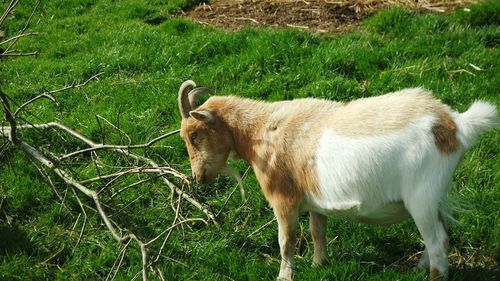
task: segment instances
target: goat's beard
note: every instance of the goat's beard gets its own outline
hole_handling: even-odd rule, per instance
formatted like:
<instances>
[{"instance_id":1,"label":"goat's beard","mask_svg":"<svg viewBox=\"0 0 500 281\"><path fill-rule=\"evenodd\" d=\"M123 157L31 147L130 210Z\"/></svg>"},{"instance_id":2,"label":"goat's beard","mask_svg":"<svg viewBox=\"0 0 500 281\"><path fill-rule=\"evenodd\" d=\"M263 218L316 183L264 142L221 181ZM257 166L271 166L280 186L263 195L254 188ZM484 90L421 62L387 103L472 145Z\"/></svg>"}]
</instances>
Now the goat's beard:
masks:
<instances>
[{"instance_id":1,"label":"goat's beard","mask_svg":"<svg viewBox=\"0 0 500 281\"><path fill-rule=\"evenodd\" d=\"M224 166L221 170L221 173L226 175L227 176L231 177L237 181L238 187L239 185L242 200L245 201L245 193L242 182L242 178L238 172L234 169L228 166Z\"/></svg>"}]
</instances>

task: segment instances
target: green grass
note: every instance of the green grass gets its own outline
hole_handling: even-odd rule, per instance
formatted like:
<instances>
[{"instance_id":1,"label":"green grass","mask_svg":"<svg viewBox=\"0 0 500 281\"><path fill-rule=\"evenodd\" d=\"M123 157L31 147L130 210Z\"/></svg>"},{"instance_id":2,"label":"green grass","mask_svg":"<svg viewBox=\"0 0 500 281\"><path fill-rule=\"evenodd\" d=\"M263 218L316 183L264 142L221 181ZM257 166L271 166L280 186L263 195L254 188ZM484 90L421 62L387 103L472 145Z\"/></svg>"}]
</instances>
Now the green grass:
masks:
<instances>
[{"instance_id":1,"label":"green grass","mask_svg":"<svg viewBox=\"0 0 500 281\"><path fill-rule=\"evenodd\" d=\"M176 100L177 89L182 81L193 78L199 85L211 87L220 95L235 94L269 101L305 97L314 97L341 100L377 95L407 87L424 86L456 110L463 111L476 99L485 99L499 106L500 72L500 33L498 1L489 1L449 15L419 14L398 8L380 12L367 19L359 30L345 35L318 35L290 29L247 29L235 32L206 27L175 16L179 10L197 1L67 1L43 1L29 30L44 33L40 36L24 38L16 45L22 51L40 51L40 56L1 60L0 68L0 87L19 104L44 91L85 79L99 72L105 73L84 88L58 93L59 108L44 100L29 107L38 116L23 115L32 122L57 120L99 141L102 136L95 115L100 115L119 125L138 144L179 127L180 121ZM81 243L75 247L81 225L78 205L65 184L56 182L58 190L67 195L66 204L71 212L61 207L52 189L21 152L11 147L0 151L0 280L92 280L106 277L119 253L118 246L93 212L89 211L89 225ZM251 236L247 236L274 216L264 198L252 172L244 182L249 200L244 205L236 194L224 206L224 201L233 189L235 183L223 176L210 186L195 186L191 193L200 201L209 204L214 211L222 210L220 220L222 231L211 225L194 224L172 235L164 254L186 265L161 258L159 265L168 280L275 280L279 267L279 252L276 223ZM500 199L500 132L496 130L483 135L475 148L468 152L455 175L453 189L461 200L468 202L471 210L457 215L459 223L450 228L451 251L463 257L451 256L451 280L496 280L500 255L499 203ZM328 231L332 267L312 269L312 244L305 215L301 220L306 243L299 253L295 271L297 280L426 280L427 274L412 271L416 257L408 261L399 259L422 250L417 228L409 221L385 229L339 220L330 220ZM170 207L170 191L158 181L127 191L114 205L126 208L113 218L145 237L152 237L170 224L174 214ZM176 168L190 175L187 153L180 138L174 137L161 142L162 147L144 153L161 163L176 163ZM52 140L59 151L72 151L82 145L70 139L63 143L53 131L38 135L26 132L21 136L29 142L43 145ZM16 33L29 16L32 8L30 1L22 1L3 27L8 36ZM132 248L128 253L117 276L119 280L131 279L140 269L140 253ZM104 136L107 143L122 143L122 138L107 127ZM187 217L204 216L188 204L183 204L183 212ZM79 165L77 172L92 176L92 167ZM247 165L239 162L234 165L243 172ZM112 161L114 155L107 155L105 159ZM470 64L480 67L482 71L475 70Z\"/></svg>"}]
</instances>

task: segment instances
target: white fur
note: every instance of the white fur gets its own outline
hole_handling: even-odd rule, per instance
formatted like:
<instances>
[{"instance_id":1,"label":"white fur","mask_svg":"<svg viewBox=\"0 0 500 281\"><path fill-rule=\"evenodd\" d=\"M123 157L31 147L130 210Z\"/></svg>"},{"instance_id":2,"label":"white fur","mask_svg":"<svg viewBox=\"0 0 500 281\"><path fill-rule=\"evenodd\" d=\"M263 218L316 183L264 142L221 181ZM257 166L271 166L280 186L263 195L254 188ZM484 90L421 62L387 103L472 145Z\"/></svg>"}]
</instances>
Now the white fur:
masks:
<instances>
[{"instance_id":1,"label":"white fur","mask_svg":"<svg viewBox=\"0 0 500 281\"><path fill-rule=\"evenodd\" d=\"M479 134L493 127L498 127L497 112L495 106L483 101L475 101L466 112L459 114L455 113L454 117L459 125L459 130L457 136L461 143L467 148L472 147Z\"/></svg>"},{"instance_id":2,"label":"white fur","mask_svg":"<svg viewBox=\"0 0 500 281\"><path fill-rule=\"evenodd\" d=\"M417 187L429 191L432 197L443 198L446 193L453 171L462 154L462 150L450 155L444 155L437 150L431 130L435 117L426 116L412 123L407 127L399 131L384 135L371 137L347 137L336 134L332 129L326 129L320 139L319 145L316 155L320 195L309 195L305 209L332 216L341 215L356 219L368 219L376 223L385 225L394 223L406 217L405 209L397 204L404 205L411 201Z\"/></svg>"}]
</instances>

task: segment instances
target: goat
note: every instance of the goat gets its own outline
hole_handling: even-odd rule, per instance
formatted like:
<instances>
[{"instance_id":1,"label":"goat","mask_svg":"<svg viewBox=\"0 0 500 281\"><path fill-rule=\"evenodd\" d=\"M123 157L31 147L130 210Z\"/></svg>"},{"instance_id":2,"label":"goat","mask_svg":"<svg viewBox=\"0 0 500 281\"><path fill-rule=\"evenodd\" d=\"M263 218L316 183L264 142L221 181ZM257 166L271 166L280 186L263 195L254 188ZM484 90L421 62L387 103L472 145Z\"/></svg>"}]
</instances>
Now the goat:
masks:
<instances>
[{"instance_id":1,"label":"goat","mask_svg":"<svg viewBox=\"0 0 500 281\"><path fill-rule=\"evenodd\" d=\"M406 89L380 96L360 99L345 103L310 98L268 103L234 96L213 96L197 108L196 101L198 95L211 92L208 88L196 88L194 81L188 80L181 85L178 98L179 108L182 117L180 134L186 145L195 182L208 183L225 169L228 156L233 154L250 164L278 221L281 262L278 280L291 280L296 237L297 218L301 211L310 211L310 225L314 247L313 263L319 265L328 264L326 232L327 216L341 217L368 224L391 225L412 216L426 247L418 266L429 271L431 280L446 279L448 272L448 241L443 203L450 185L453 173L466 150L473 145L479 134L498 125L495 106L478 100L464 113L455 112L432 96L431 92L421 88Z\"/></svg>"}]
</instances>

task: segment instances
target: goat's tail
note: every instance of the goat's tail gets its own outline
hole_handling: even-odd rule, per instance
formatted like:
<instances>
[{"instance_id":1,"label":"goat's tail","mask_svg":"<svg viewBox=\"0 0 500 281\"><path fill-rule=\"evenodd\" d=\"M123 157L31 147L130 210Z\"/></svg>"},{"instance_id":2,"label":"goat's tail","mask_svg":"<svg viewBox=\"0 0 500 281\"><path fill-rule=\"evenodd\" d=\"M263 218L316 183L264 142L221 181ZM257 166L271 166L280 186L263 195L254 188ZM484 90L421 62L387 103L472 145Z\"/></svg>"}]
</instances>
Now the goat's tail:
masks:
<instances>
[{"instance_id":1,"label":"goat's tail","mask_svg":"<svg viewBox=\"0 0 500 281\"><path fill-rule=\"evenodd\" d=\"M495 106L489 103L482 101L475 101L466 112L457 115L455 120L458 126L457 137L464 147L469 148L473 146L478 136L482 133L492 128L498 127L497 111Z\"/></svg>"}]
</instances>

